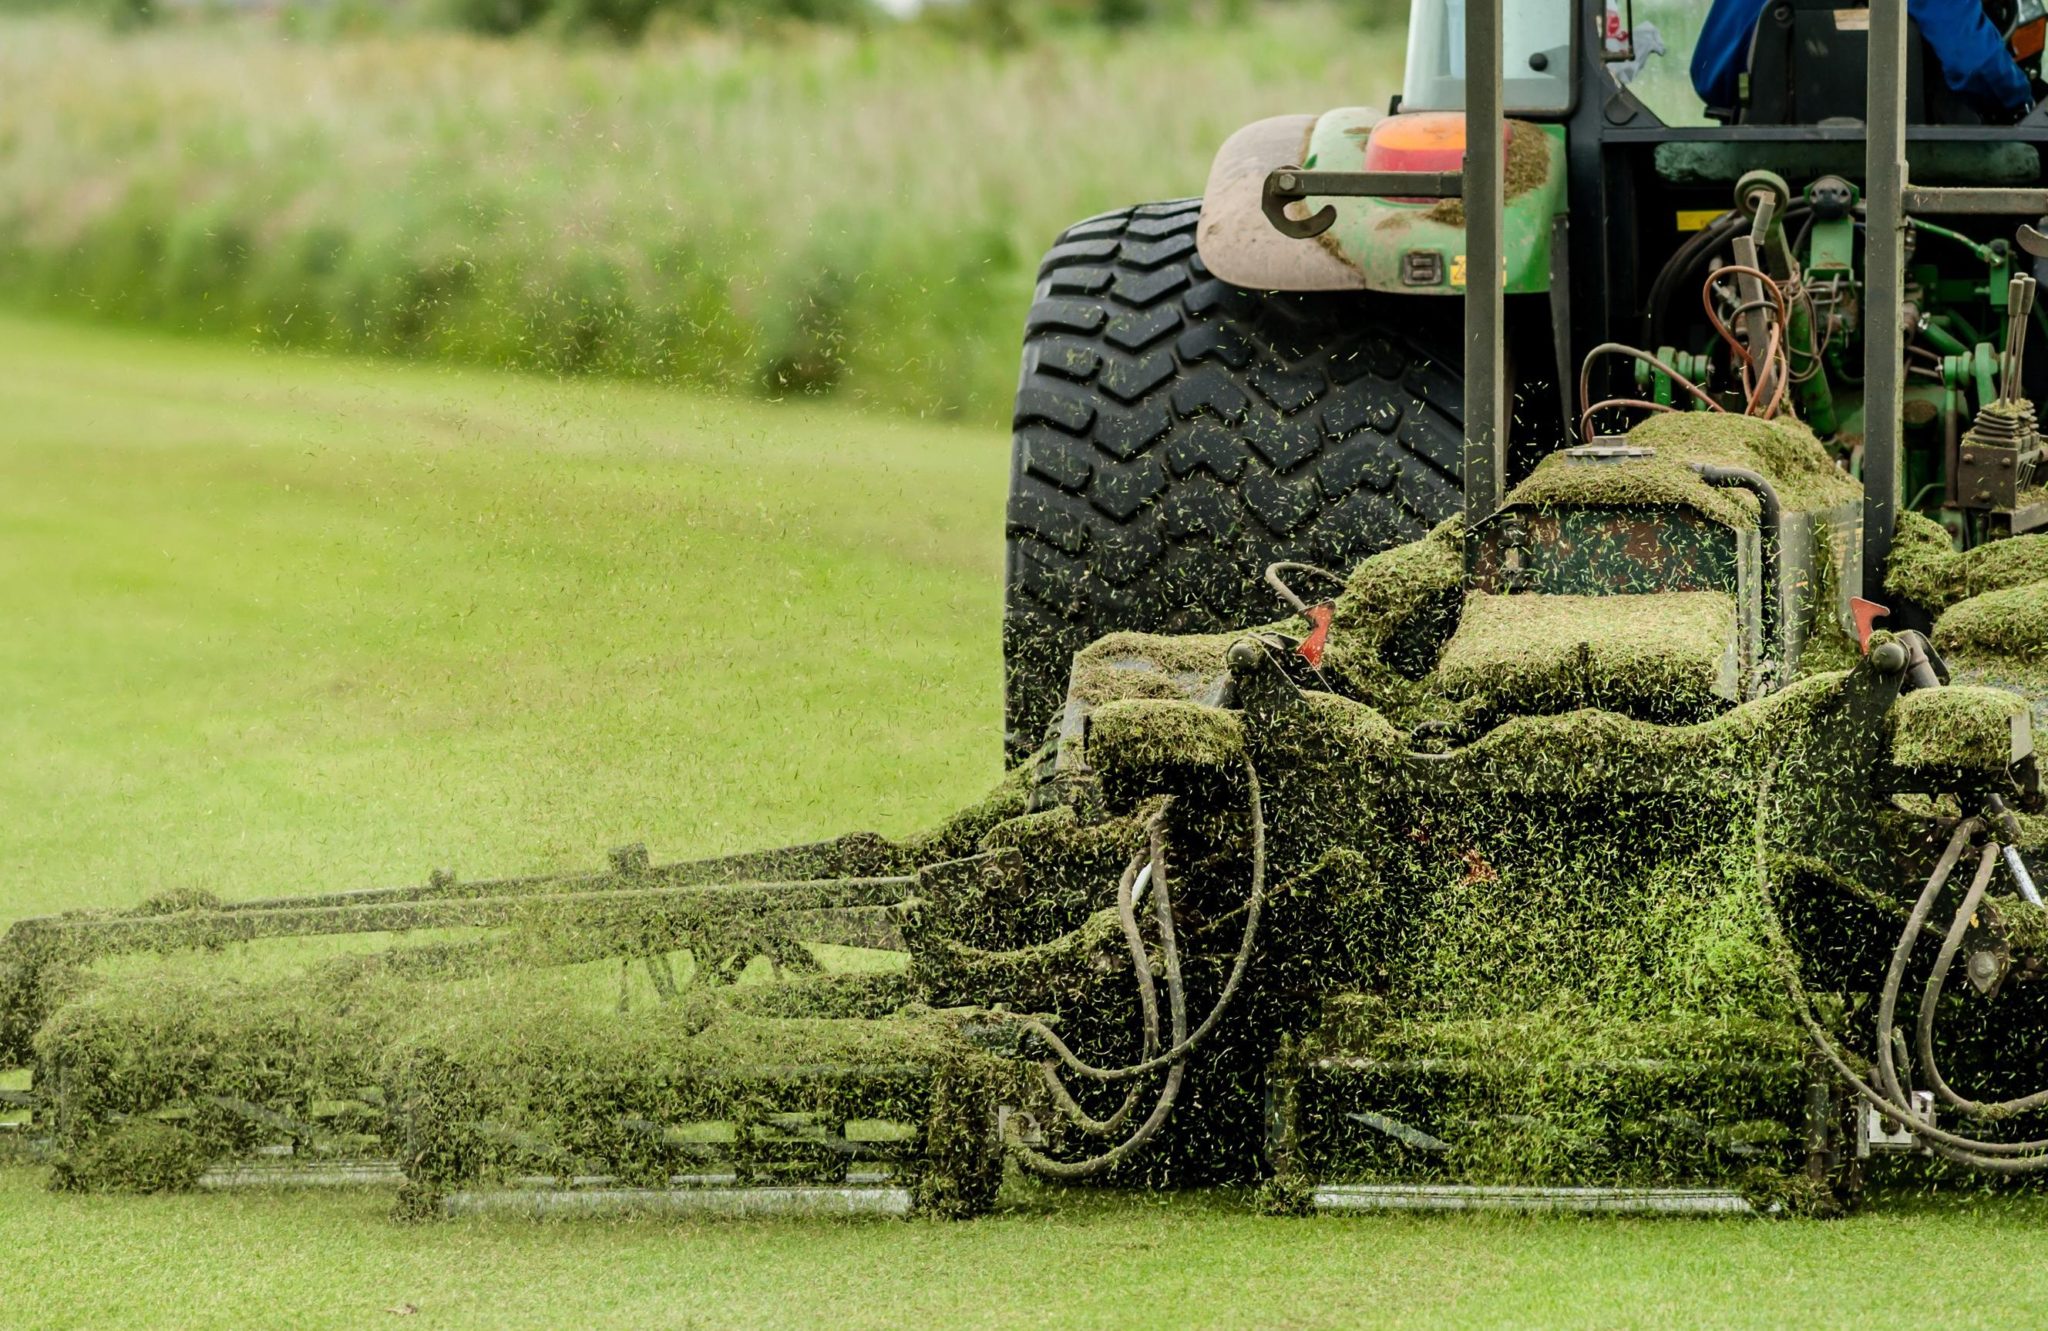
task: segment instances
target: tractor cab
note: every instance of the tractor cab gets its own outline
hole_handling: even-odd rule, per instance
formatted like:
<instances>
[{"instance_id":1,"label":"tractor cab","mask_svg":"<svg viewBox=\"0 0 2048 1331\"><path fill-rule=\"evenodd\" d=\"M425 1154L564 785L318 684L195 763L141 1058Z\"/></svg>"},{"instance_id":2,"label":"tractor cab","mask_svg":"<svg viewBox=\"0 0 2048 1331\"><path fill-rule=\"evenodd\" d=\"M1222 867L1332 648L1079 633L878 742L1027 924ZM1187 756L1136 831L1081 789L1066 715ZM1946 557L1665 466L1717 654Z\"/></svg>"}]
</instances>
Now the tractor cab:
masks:
<instances>
[{"instance_id":1,"label":"tractor cab","mask_svg":"<svg viewBox=\"0 0 2048 1331\"><path fill-rule=\"evenodd\" d=\"M1502 32L1502 99L1507 114L1539 119L1568 117L1579 97L1582 63L1610 86L1626 88L1645 109L1668 125L1849 126L1863 119L1870 27L1868 6L1825 0L1701 4L1686 0L1607 0L1590 14L1576 0L1541 0L1507 7ZM2043 41L2048 22L2040 7L1996 0L1980 9L1965 4L1949 19L1962 28L1981 11L1983 26L1959 42L1945 34L1937 45L1909 17L1904 82L1908 122L1925 125L2007 124L2022 117L2032 99L2019 90L2039 92ZM1416 0L1411 12L1403 87L1391 110L1438 111L1463 108L1465 0Z\"/></svg>"}]
</instances>

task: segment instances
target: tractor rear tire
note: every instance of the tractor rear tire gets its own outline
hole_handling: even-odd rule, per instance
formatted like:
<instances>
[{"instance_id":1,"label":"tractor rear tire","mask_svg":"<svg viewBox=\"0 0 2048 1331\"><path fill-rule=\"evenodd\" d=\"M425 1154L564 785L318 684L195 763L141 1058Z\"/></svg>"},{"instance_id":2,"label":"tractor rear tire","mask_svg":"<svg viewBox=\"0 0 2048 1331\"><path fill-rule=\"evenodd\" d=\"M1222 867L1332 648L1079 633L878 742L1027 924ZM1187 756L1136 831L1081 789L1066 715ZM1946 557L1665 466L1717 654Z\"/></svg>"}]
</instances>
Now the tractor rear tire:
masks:
<instances>
[{"instance_id":1,"label":"tractor rear tire","mask_svg":"<svg viewBox=\"0 0 2048 1331\"><path fill-rule=\"evenodd\" d=\"M1416 538L1461 509L1462 384L1457 353L1462 303L1442 298L1248 292L1211 277L1195 250L1200 200L1138 205L1069 227L1044 259L1028 320L1014 421L1003 638L1006 672L1006 751L1013 762L1040 745L1062 702L1072 655L1113 630L1200 633L1271 620L1287 612L1261 580L1267 563L1301 559L1345 571L1369 553Z\"/></svg>"}]
</instances>

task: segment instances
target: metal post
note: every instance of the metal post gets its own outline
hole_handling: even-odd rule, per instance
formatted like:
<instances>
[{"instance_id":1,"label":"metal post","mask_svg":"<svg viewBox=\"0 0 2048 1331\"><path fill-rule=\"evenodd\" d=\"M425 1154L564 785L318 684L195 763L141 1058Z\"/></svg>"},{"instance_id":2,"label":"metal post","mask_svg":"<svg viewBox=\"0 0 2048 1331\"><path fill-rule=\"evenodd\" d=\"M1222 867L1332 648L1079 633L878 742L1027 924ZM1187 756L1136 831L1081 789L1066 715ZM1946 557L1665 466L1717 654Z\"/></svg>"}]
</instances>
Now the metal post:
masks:
<instances>
[{"instance_id":1,"label":"metal post","mask_svg":"<svg viewBox=\"0 0 2048 1331\"><path fill-rule=\"evenodd\" d=\"M1463 481L1467 521L1475 521L1494 512L1503 493L1508 417L1503 371L1504 286L1502 0L1465 0L1465 96L1466 142L1463 182L1466 228L1465 348Z\"/></svg>"},{"instance_id":2,"label":"metal post","mask_svg":"<svg viewBox=\"0 0 2048 1331\"><path fill-rule=\"evenodd\" d=\"M1867 243L1864 302L1864 408L1863 483L1865 488L1862 595L1880 600L1901 499L1900 467L1904 338L1904 197L1908 182L1905 146L1907 19L1905 0L1871 0L1868 45L1865 202Z\"/></svg>"}]
</instances>

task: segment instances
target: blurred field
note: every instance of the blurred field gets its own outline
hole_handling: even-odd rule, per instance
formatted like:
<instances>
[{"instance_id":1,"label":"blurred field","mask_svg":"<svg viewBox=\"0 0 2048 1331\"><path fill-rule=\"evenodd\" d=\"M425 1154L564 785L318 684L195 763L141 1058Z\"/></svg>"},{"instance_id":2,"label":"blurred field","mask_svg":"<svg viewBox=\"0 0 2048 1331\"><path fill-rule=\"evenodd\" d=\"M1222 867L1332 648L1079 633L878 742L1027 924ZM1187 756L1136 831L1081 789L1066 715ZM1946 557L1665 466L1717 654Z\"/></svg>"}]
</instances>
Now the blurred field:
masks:
<instances>
[{"instance_id":1,"label":"blurred field","mask_svg":"<svg viewBox=\"0 0 2048 1331\"><path fill-rule=\"evenodd\" d=\"M856 417L840 408L711 403L652 388L257 353L0 319L0 717L0 921L89 903L126 904L177 886L235 896L416 881L439 863L471 876L600 866L607 847L641 839L661 858L788 843L861 827L911 832L986 790L1000 776L1000 518L1008 442L998 433Z\"/></svg>"},{"instance_id":2,"label":"blurred field","mask_svg":"<svg viewBox=\"0 0 2048 1331\"><path fill-rule=\"evenodd\" d=\"M1078 29L1006 54L909 27L869 33L817 29L768 42L699 35L622 48L420 32L294 43L267 24L217 23L116 35L84 17L0 17L0 300L278 345L315 346L572 372L595 371L771 396L834 390L867 405L1001 422L1015 382L1018 341L1038 257L1064 224L1120 204L1199 193L1214 149L1241 123L1269 114L1384 101L1399 82L1400 34L1362 32L1338 11L1315 4L1260 9L1238 26L1163 25L1125 36Z\"/></svg>"},{"instance_id":3,"label":"blurred field","mask_svg":"<svg viewBox=\"0 0 2048 1331\"><path fill-rule=\"evenodd\" d=\"M0 919L193 885L232 894L416 880L434 863L472 874L595 864L608 844L642 836L659 855L711 852L859 826L906 831L987 787L997 770L996 568L1005 449L1001 432L863 419L835 407L713 403L657 388L271 353L0 317L0 749ZM1303 1221L1260 1217L1238 1193L1138 1197L1012 1186L994 1217L967 1223L388 1221L388 1190L108 1198L47 1193L42 1169L0 1164L0 1307L10 1328L353 1328L386 1323L410 1327L1376 1327L1863 1327L1876 1309L1905 1326L2027 1326L2048 1315L2048 1273L2025 1254L2048 1214L2038 1195L1885 1199L1849 1221L1715 1222L1428 1217Z\"/></svg>"}]
</instances>

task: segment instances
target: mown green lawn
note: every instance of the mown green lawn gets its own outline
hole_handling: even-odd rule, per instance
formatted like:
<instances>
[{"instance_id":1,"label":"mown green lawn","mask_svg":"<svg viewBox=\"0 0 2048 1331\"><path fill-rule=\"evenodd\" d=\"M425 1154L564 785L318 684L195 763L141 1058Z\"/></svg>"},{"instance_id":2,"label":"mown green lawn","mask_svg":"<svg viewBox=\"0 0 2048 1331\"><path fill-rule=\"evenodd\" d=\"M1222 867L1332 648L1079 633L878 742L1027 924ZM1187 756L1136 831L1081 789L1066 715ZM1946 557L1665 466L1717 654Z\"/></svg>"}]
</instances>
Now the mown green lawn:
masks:
<instances>
[{"instance_id":1,"label":"mown green lawn","mask_svg":"<svg viewBox=\"0 0 2048 1331\"><path fill-rule=\"evenodd\" d=\"M620 387L253 354L47 325L0 321L0 867L8 916L197 887L227 895L411 881L444 864L466 875L601 866L607 846L643 839L660 858L735 850L862 827L905 833L983 791L1000 775L1000 539L1007 440L992 434Z\"/></svg>"},{"instance_id":2,"label":"mown green lawn","mask_svg":"<svg viewBox=\"0 0 2048 1331\"><path fill-rule=\"evenodd\" d=\"M0 919L195 885L228 895L414 880L438 863L476 874L596 865L609 844L644 838L659 857L714 852L865 826L902 833L978 792L997 775L999 542L1006 441L992 434L575 382L267 355L0 318ZM1440 1218L1292 1221L1255 1217L1240 1196L1106 1197L1016 1187L997 1216L970 1224L465 1221L401 1229L380 1192L131 1198L52 1196L36 1168L0 1168L0 1326L365 1327L417 1309L403 1327L1548 1326L2031 1326L2048 1314L2041 1201L1890 1198L1843 1222L1665 1222Z\"/></svg>"}]
</instances>

